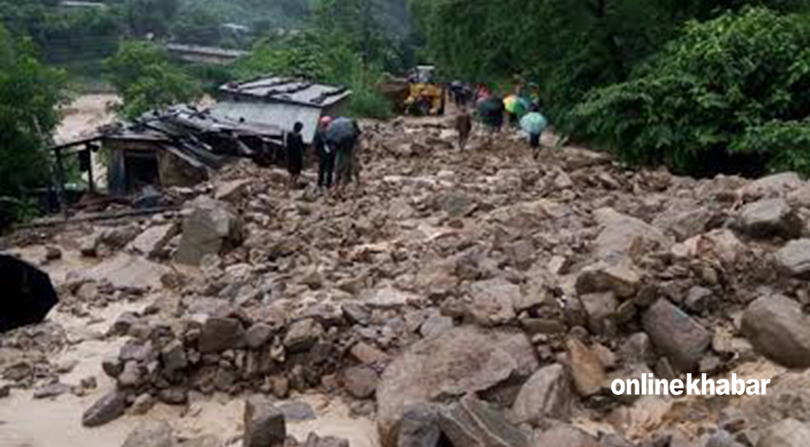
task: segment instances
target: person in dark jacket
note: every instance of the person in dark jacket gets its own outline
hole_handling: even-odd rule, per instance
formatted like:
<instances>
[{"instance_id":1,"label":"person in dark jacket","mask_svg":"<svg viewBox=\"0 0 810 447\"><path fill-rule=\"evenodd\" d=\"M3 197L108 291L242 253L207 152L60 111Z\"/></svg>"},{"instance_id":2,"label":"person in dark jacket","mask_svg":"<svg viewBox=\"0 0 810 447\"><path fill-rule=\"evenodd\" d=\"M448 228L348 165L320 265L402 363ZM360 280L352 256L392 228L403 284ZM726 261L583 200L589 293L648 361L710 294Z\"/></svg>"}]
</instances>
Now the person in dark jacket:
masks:
<instances>
[{"instance_id":1,"label":"person in dark jacket","mask_svg":"<svg viewBox=\"0 0 810 447\"><path fill-rule=\"evenodd\" d=\"M327 143L325 134L328 126L331 122L331 117L325 116L320 119L319 128L314 137L314 144L319 163L318 184L319 188L331 188L333 181L333 175L335 167L336 152L334 148L329 147Z\"/></svg>"},{"instance_id":2,"label":"person in dark jacket","mask_svg":"<svg viewBox=\"0 0 810 447\"><path fill-rule=\"evenodd\" d=\"M301 122L296 122L292 133L287 134L285 147L286 149L286 155L287 169L290 175L290 179L289 188L294 188L303 169L304 144L302 135L303 125Z\"/></svg>"}]
</instances>

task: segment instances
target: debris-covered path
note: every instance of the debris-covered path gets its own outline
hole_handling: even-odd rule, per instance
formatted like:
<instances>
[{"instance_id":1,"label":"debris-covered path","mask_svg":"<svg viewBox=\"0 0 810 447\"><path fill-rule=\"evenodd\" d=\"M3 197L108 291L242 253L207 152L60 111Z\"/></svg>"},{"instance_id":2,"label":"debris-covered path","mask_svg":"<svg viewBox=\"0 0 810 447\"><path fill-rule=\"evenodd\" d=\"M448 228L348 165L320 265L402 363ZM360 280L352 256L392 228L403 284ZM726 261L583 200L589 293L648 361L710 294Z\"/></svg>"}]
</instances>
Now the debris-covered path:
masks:
<instances>
[{"instance_id":1,"label":"debris-covered path","mask_svg":"<svg viewBox=\"0 0 810 447\"><path fill-rule=\"evenodd\" d=\"M454 148L454 134L443 119L401 119L388 123L364 122L361 183L339 198L318 192L310 171L307 186L287 192L285 172L242 163L229 166L208 184L165 192L183 211L16 233L3 240L6 249L44 267L59 287L62 301L45 323L0 336L0 446L119 445L144 419L164 419L171 425L170 441L185 446L254 445L255 437L275 427L261 406L278 407L287 419L286 429L303 444L310 432L348 439L352 446L461 445L702 446L711 438L720 445L799 446L804 444L770 444L774 433L808 419L808 376L776 366L810 367L806 282L810 263L807 219L810 214L810 187L791 173L753 181L732 177L698 180L676 177L664 171L628 171L601 154L570 147L544 149L536 160L517 136L491 139L479 134L464 153ZM610 381L650 373L673 380L688 372L774 380L765 397L720 397L614 396ZM244 399L257 393L276 403L251 403L249 417L243 418ZM327 439L307 441L306 446L338 445Z\"/></svg>"}]
</instances>

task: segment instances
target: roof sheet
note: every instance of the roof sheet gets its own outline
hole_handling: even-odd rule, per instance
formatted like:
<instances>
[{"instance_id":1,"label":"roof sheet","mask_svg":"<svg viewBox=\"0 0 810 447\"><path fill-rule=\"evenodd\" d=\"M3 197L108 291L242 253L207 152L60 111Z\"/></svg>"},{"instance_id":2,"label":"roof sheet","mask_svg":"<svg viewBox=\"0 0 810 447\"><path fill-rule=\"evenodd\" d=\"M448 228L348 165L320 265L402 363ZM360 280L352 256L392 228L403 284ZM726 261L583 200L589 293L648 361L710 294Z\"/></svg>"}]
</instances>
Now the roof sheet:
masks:
<instances>
[{"instance_id":1,"label":"roof sheet","mask_svg":"<svg viewBox=\"0 0 810 447\"><path fill-rule=\"evenodd\" d=\"M313 83L305 80L275 76L271 76L242 83L230 83L223 86L219 90L234 95L260 99L270 102L279 102L294 103L305 106L321 108L333 105L349 97L352 92L345 87L325 84Z\"/></svg>"}]
</instances>

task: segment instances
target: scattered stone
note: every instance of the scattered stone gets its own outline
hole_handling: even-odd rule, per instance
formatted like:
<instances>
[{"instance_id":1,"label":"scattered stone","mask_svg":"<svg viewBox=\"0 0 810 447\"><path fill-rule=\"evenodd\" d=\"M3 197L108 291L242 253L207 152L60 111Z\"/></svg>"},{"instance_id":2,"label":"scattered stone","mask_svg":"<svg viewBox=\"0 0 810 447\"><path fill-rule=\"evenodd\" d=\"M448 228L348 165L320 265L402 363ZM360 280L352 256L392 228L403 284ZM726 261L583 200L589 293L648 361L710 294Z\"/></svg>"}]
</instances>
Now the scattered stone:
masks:
<instances>
[{"instance_id":1,"label":"scattered stone","mask_svg":"<svg viewBox=\"0 0 810 447\"><path fill-rule=\"evenodd\" d=\"M794 368L810 368L810 318L803 313L800 304L781 295L764 296L751 303L745 311L742 321L742 332L753 345L757 351L780 364Z\"/></svg>"},{"instance_id":2,"label":"scattered stone","mask_svg":"<svg viewBox=\"0 0 810 447\"><path fill-rule=\"evenodd\" d=\"M69 385L57 382L37 388L33 394L33 399L41 399L52 398L57 397L70 391L70 387Z\"/></svg>"},{"instance_id":3,"label":"scattered stone","mask_svg":"<svg viewBox=\"0 0 810 447\"><path fill-rule=\"evenodd\" d=\"M436 336L453 328L454 326L454 322L452 318L440 315L441 314L433 314L422 323L420 327L420 332L423 337L428 338Z\"/></svg>"},{"instance_id":4,"label":"scattered stone","mask_svg":"<svg viewBox=\"0 0 810 447\"><path fill-rule=\"evenodd\" d=\"M118 357L108 357L102 360L102 370L110 377L114 379L118 377L123 371L123 364Z\"/></svg>"},{"instance_id":5,"label":"scattered stone","mask_svg":"<svg viewBox=\"0 0 810 447\"><path fill-rule=\"evenodd\" d=\"M520 298L521 291L519 286L513 284L502 278L496 278L489 280L476 282L471 287L471 302L467 308L467 312L474 321L483 326L495 326L507 323L515 319L514 302Z\"/></svg>"},{"instance_id":6,"label":"scattered stone","mask_svg":"<svg viewBox=\"0 0 810 447\"><path fill-rule=\"evenodd\" d=\"M173 237L178 233L176 224L171 224L154 226L147 229L137 237L130 243L129 248L135 252L142 254L148 257L157 257Z\"/></svg>"},{"instance_id":7,"label":"scattered stone","mask_svg":"<svg viewBox=\"0 0 810 447\"><path fill-rule=\"evenodd\" d=\"M787 239L792 239L800 236L803 228L803 222L784 199L764 199L745 206L741 211L739 225L741 230L752 237L763 238L774 236L780 236Z\"/></svg>"},{"instance_id":8,"label":"scattered stone","mask_svg":"<svg viewBox=\"0 0 810 447\"><path fill-rule=\"evenodd\" d=\"M612 322L618 306L618 302L615 297L613 292L607 292L603 293L592 293L583 295L579 297L581 303L588 317L588 327L594 334L604 334L608 332L612 326Z\"/></svg>"},{"instance_id":9,"label":"scattered stone","mask_svg":"<svg viewBox=\"0 0 810 447\"><path fill-rule=\"evenodd\" d=\"M776 253L776 258L780 266L787 274L800 279L810 279L810 239L800 239L788 242L785 246Z\"/></svg>"},{"instance_id":10,"label":"scattered stone","mask_svg":"<svg viewBox=\"0 0 810 447\"><path fill-rule=\"evenodd\" d=\"M764 177L756 180L740 188L737 192L745 199L752 199L756 200L764 198L775 198L782 197L786 194L801 187L804 183L800 178L798 174L794 172L785 172Z\"/></svg>"},{"instance_id":11,"label":"scattered stone","mask_svg":"<svg viewBox=\"0 0 810 447\"><path fill-rule=\"evenodd\" d=\"M268 400L259 396L247 398L244 415L244 428L243 447L283 447L286 439L286 427L283 413Z\"/></svg>"},{"instance_id":12,"label":"scattered stone","mask_svg":"<svg viewBox=\"0 0 810 447\"><path fill-rule=\"evenodd\" d=\"M298 352L306 350L313 346L320 338L325 333L322 325L313 319L305 319L294 323L290 326L284 340L284 346L291 352Z\"/></svg>"},{"instance_id":13,"label":"scattered stone","mask_svg":"<svg viewBox=\"0 0 810 447\"><path fill-rule=\"evenodd\" d=\"M247 188L250 183L250 179L241 179L217 184L214 196L216 200L232 203L237 202L243 198L244 198L247 192Z\"/></svg>"},{"instance_id":14,"label":"scattered stone","mask_svg":"<svg viewBox=\"0 0 810 447\"><path fill-rule=\"evenodd\" d=\"M155 403L155 399L150 393L146 392L141 394L136 398L134 402L130 408L130 412L134 415L145 415L151 410Z\"/></svg>"},{"instance_id":15,"label":"scattered stone","mask_svg":"<svg viewBox=\"0 0 810 447\"><path fill-rule=\"evenodd\" d=\"M365 326L369 324L371 317L371 312L363 305L356 303L346 303L342 305L342 310L344 315L350 323L357 324Z\"/></svg>"},{"instance_id":16,"label":"scattered stone","mask_svg":"<svg viewBox=\"0 0 810 447\"><path fill-rule=\"evenodd\" d=\"M244 347L245 343L245 332L242 324L239 320L230 318L222 318L214 317L207 320L203 326L199 342L199 348L201 353L214 353Z\"/></svg>"},{"instance_id":17,"label":"scattered stone","mask_svg":"<svg viewBox=\"0 0 810 447\"><path fill-rule=\"evenodd\" d=\"M430 402L437 399L463 395L468 392L484 391L509 379L527 378L538 366L533 346L523 333L500 330L487 330L474 326L463 326L454 328L436 337L425 339L412 345L385 370L377 390L378 413L377 418L381 441L384 446L394 446L397 438L396 428L404 407L408 402Z\"/></svg>"},{"instance_id":18,"label":"scattered stone","mask_svg":"<svg viewBox=\"0 0 810 447\"><path fill-rule=\"evenodd\" d=\"M207 255L215 255L222 254L230 249L239 245L242 241L241 224L239 220L228 208L227 204L203 196L192 204L193 210L184 221L180 245L175 255L175 260L180 263L191 265L199 265L202 259Z\"/></svg>"},{"instance_id":19,"label":"scattered stone","mask_svg":"<svg viewBox=\"0 0 810 447\"><path fill-rule=\"evenodd\" d=\"M456 403L439 411L439 423L441 430L454 446L512 447L529 447L530 443L529 439L524 432L509 423L502 412L498 411L485 402L478 400L474 395L469 394Z\"/></svg>"},{"instance_id":20,"label":"scattered stone","mask_svg":"<svg viewBox=\"0 0 810 447\"><path fill-rule=\"evenodd\" d=\"M568 353L571 366L571 373L576 390L581 396L586 397L600 393L606 382L606 375L604 368L596 354L587 346L581 341L575 337L569 337L566 343Z\"/></svg>"},{"instance_id":21,"label":"scattered stone","mask_svg":"<svg viewBox=\"0 0 810 447\"><path fill-rule=\"evenodd\" d=\"M162 389L158 392L158 397L160 401L166 404L171 405L185 405L188 401L188 390L184 388L180 387L172 387L168 388Z\"/></svg>"},{"instance_id":22,"label":"scattered stone","mask_svg":"<svg viewBox=\"0 0 810 447\"><path fill-rule=\"evenodd\" d=\"M0 387L0 399L9 397L11 394L11 386L9 385L3 385L1 386Z\"/></svg>"},{"instance_id":23,"label":"scattered stone","mask_svg":"<svg viewBox=\"0 0 810 447\"><path fill-rule=\"evenodd\" d=\"M688 310L700 314L706 312L710 308L712 301L714 295L712 291L703 287L697 286L690 289L684 302L684 304Z\"/></svg>"},{"instance_id":24,"label":"scattered stone","mask_svg":"<svg viewBox=\"0 0 810 447\"><path fill-rule=\"evenodd\" d=\"M379 379L377 373L369 367L360 366L358 367L350 367L344 371L344 383L349 393L355 397L362 399L370 397L375 393Z\"/></svg>"},{"instance_id":25,"label":"scattered stone","mask_svg":"<svg viewBox=\"0 0 810 447\"><path fill-rule=\"evenodd\" d=\"M162 288L161 277L170 271L168 267L150 261L140 256L134 256L122 252L114 257L86 270L82 274L83 278L98 282L108 281L115 289L157 289Z\"/></svg>"},{"instance_id":26,"label":"scattered stone","mask_svg":"<svg viewBox=\"0 0 810 447\"><path fill-rule=\"evenodd\" d=\"M577 278L576 287L577 291L580 295L600 292L611 291L621 298L630 298L636 294L641 284L641 276L633 265L629 260L625 259L621 261L613 263L602 262L586 267Z\"/></svg>"},{"instance_id":27,"label":"scattered stone","mask_svg":"<svg viewBox=\"0 0 810 447\"><path fill-rule=\"evenodd\" d=\"M62 259L63 253L62 255L62 250L57 247L51 246L46 246L45 261L50 262Z\"/></svg>"},{"instance_id":28,"label":"scattered stone","mask_svg":"<svg viewBox=\"0 0 810 447\"><path fill-rule=\"evenodd\" d=\"M188 362L184 348L181 342L175 339L162 349L161 354L161 359L166 370L170 374L176 371L184 369L188 366Z\"/></svg>"},{"instance_id":29,"label":"scattered stone","mask_svg":"<svg viewBox=\"0 0 810 447\"><path fill-rule=\"evenodd\" d=\"M657 349L668 357L676 368L683 372L690 372L696 367L701 357L711 343L711 334L704 328L688 315L665 299L659 299L642 314L642 321L644 329Z\"/></svg>"},{"instance_id":30,"label":"scattered stone","mask_svg":"<svg viewBox=\"0 0 810 447\"><path fill-rule=\"evenodd\" d=\"M315 412L310 405L302 401L288 401L278 403L277 406L283 414L286 421L305 421L318 419Z\"/></svg>"},{"instance_id":31,"label":"scattered stone","mask_svg":"<svg viewBox=\"0 0 810 447\"><path fill-rule=\"evenodd\" d=\"M388 356L383 352L376 348L364 342L357 342L350 350L350 355L363 364L368 365L385 363L388 359Z\"/></svg>"},{"instance_id":32,"label":"scattered stone","mask_svg":"<svg viewBox=\"0 0 810 447\"><path fill-rule=\"evenodd\" d=\"M438 415L436 407L430 404L422 403L412 403L404 406L402 418L400 422L399 435L395 447L437 447L440 439L441 433L439 426Z\"/></svg>"},{"instance_id":33,"label":"scattered stone","mask_svg":"<svg viewBox=\"0 0 810 447\"><path fill-rule=\"evenodd\" d=\"M314 433L310 433L303 447L349 447L350 445L348 440L340 438L330 436L324 437L320 437Z\"/></svg>"},{"instance_id":34,"label":"scattered stone","mask_svg":"<svg viewBox=\"0 0 810 447\"><path fill-rule=\"evenodd\" d=\"M84 413L82 419L82 424L86 427L94 427L103 425L112 421L123 415L126 407L127 400L125 392L117 390L112 390L103 396Z\"/></svg>"},{"instance_id":35,"label":"scattered stone","mask_svg":"<svg viewBox=\"0 0 810 447\"><path fill-rule=\"evenodd\" d=\"M758 442L756 447L803 447L807 445L807 442L810 437L810 427L806 424L795 419L789 418L776 423L765 429Z\"/></svg>"},{"instance_id":36,"label":"scattered stone","mask_svg":"<svg viewBox=\"0 0 810 447\"><path fill-rule=\"evenodd\" d=\"M620 259L628 256L632 257L638 254L657 249L667 249L673 244L660 230L636 218L621 214L610 208L603 208L595 211L594 215L601 228L600 232L595 242L595 253L598 258L603 260Z\"/></svg>"},{"instance_id":37,"label":"scattered stone","mask_svg":"<svg viewBox=\"0 0 810 447\"><path fill-rule=\"evenodd\" d=\"M515 422L519 424L528 423L537 426L546 417L554 419L565 420L569 418L571 413L572 396L568 376L563 365L555 364L541 368L535 372L521 388L514 403L513 408L516 417Z\"/></svg>"},{"instance_id":38,"label":"scattered stone","mask_svg":"<svg viewBox=\"0 0 810 447\"><path fill-rule=\"evenodd\" d=\"M131 432L127 437L122 447L174 447L174 442L171 426L165 421L161 420L150 420L142 423Z\"/></svg>"},{"instance_id":39,"label":"scattered stone","mask_svg":"<svg viewBox=\"0 0 810 447\"><path fill-rule=\"evenodd\" d=\"M256 323L250 327L246 333L246 338L247 346L252 349L258 349L270 342L273 337L275 331L274 331L273 327L264 323Z\"/></svg>"},{"instance_id":40,"label":"scattered stone","mask_svg":"<svg viewBox=\"0 0 810 447\"><path fill-rule=\"evenodd\" d=\"M580 429L567 424L558 424L538 436L535 440L533 445L536 447L554 446L563 447L600 447L599 441Z\"/></svg>"}]
</instances>

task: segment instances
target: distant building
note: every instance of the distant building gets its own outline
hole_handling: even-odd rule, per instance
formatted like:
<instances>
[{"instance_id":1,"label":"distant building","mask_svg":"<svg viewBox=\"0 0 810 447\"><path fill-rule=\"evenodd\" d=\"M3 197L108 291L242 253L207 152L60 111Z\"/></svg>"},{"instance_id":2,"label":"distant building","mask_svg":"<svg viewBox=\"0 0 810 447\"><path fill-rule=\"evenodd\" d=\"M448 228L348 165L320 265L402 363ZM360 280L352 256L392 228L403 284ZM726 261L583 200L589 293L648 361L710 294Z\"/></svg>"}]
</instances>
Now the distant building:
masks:
<instances>
[{"instance_id":1,"label":"distant building","mask_svg":"<svg viewBox=\"0 0 810 447\"><path fill-rule=\"evenodd\" d=\"M107 4L101 2L83 1L71 1L61 1L59 4L60 7L66 9L107 9Z\"/></svg>"},{"instance_id":2,"label":"distant building","mask_svg":"<svg viewBox=\"0 0 810 447\"><path fill-rule=\"evenodd\" d=\"M347 87L314 83L306 80L276 76L270 76L241 83L229 83L219 88L224 98L211 108L212 116L259 125L277 126L287 132L291 131L295 122L300 122L304 125L303 136L306 144L312 143L320 118L325 115L337 116L342 114L352 93Z\"/></svg>"},{"instance_id":3,"label":"distant building","mask_svg":"<svg viewBox=\"0 0 810 447\"><path fill-rule=\"evenodd\" d=\"M169 43L165 47L169 54L187 62L216 65L227 65L250 53L245 51L185 44Z\"/></svg>"}]
</instances>

